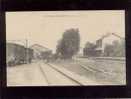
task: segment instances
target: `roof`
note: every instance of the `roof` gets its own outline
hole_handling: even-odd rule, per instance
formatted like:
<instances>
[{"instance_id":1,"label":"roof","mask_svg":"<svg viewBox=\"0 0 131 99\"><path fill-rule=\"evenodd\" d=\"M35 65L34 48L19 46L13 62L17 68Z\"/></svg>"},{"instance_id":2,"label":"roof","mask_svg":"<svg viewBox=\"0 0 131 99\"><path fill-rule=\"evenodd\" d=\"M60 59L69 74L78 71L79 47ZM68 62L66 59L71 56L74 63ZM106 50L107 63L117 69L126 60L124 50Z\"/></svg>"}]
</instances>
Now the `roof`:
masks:
<instances>
[{"instance_id":1,"label":"roof","mask_svg":"<svg viewBox=\"0 0 131 99\"><path fill-rule=\"evenodd\" d=\"M46 47L43 46L38 44L33 44L35 45L30 46L31 49L36 50L43 52L48 51L52 51Z\"/></svg>"},{"instance_id":2,"label":"roof","mask_svg":"<svg viewBox=\"0 0 131 99\"><path fill-rule=\"evenodd\" d=\"M6 46L11 46L9 45L13 46L17 46L25 48L25 46L19 44L8 42L7 41Z\"/></svg>"},{"instance_id":3,"label":"roof","mask_svg":"<svg viewBox=\"0 0 131 99\"><path fill-rule=\"evenodd\" d=\"M112 35L118 38L123 39L125 38L118 35L115 33L107 33L107 34L102 36L101 38L97 39L98 40L102 39L100 40L102 40L106 38L107 37L111 36Z\"/></svg>"}]
</instances>

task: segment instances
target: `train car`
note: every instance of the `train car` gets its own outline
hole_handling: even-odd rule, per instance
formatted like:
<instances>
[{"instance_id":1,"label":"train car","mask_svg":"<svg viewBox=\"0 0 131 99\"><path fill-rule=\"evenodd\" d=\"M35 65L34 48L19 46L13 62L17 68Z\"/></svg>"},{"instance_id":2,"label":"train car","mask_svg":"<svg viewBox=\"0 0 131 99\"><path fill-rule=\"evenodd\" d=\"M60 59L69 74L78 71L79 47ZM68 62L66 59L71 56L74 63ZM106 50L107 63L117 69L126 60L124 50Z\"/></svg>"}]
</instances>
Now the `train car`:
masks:
<instances>
[{"instance_id":1,"label":"train car","mask_svg":"<svg viewBox=\"0 0 131 99\"><path fill-rule=\"evenodd\" d=\"M8 66L10 66L22 64L29 62L27 61L31 62L33 54L33 51L30 49L24 47L24 46L12 43L7 43L6 46L6 61Z\"/></svg>"}]
</instances>

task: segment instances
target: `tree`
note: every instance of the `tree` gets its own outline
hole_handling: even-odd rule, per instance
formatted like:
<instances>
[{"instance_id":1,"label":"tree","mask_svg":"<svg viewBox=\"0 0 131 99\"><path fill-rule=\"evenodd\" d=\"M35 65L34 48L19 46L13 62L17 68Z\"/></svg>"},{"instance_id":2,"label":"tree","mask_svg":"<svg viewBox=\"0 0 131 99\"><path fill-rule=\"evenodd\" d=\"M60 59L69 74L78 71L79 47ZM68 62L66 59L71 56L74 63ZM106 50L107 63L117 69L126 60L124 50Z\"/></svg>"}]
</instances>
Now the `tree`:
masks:
<instances>
[{"instance_id":1,"label":"tree","mask_svg":"<svg viewBox=\"0 0 131 99\"><path fill-rule=\"evenodd\" d=\"M124 57L125 55L125 41L122 39L121 41L115 40L111 43L113 44L107 44L104 49L104 54L105 56L116 57Z\"/></svg>"},{"instance_id":2,"label":"tree","mask_svg":"<svg viewBox=\"0 0 131 99\"><path fill-rule=\"evenodd\" d=\"M106 44L104 50L104 56L105 56L109 57L113 55L114 51L113 45L109 44Z\"/></svg>"},{"instance_id":3,"label":"tree","mask_svg":"<svg viewBox=\"0 0 131 99\"><path fill-rule=\"evenodd\" d=\"M120 57L124 57L125 55L125 43L123 39L120 41L116 41L118 40L113 41L112 45L113 44L114 51L113 56Z\"/></svg>"},{"instance_id":4,"label":"tree","mask_svg":"<svg viewBox=\"0 0 131 99\"><path fill-rule=\"evenodd\" d=\"M125 51L126 47L125 45L125 41L126 40L122 39L120 44L122 45L120 46L121 52L121 56L124 57L125 57L126 53Z\"/></svg>"},{"instance_id":5,"label":"tree","mask_svg":"<svg viewBox=\"0 0 131 99\"><path fill-rule=\"evenodd\" d=\"M96 50L96 45L92 43L88 42L85 44L85 46L83 50L84 56L95 56L96 55L96 51L95 48Z\"/></svg>"},{"instance_id":6,"label":"tree","mask_svg":"<svg viewBox=\"0 0 131 99\"><path fill-rule=\"evenodd\" d=\"M113 56L120 56L121 52L121 48L120 50L121 46L121 45L119 41L118 40L114 40L112 43L113 50L112 55Z\"/></svg>"},{"instance_id":7,"label":"tree","mask_svg":"<svg viewBox=\"0 0 131 99\"><path fill-rule=\"evenodd\" d=\"M79 30L77 29L72 29L74 28L70 29L69 29L65 31L63 35L61 40L59 41L57 47L56 46L57 50L56 48L56 53L61 55L64 59L68 58L72 58L72 56L78 52L80 47L80 39Z\"/></svg>"}]
</instances>

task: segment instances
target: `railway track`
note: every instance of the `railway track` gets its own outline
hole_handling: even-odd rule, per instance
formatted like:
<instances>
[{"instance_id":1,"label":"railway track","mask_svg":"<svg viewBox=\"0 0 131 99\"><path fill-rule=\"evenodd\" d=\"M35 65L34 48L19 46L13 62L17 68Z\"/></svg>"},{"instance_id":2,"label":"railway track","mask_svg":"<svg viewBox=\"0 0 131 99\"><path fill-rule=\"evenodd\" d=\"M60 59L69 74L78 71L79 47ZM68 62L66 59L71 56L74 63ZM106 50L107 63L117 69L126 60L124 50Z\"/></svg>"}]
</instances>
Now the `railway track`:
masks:
<instances>
[{"instance_id":1,"label":"railway track","mask_svg":"<svg viewBox=\"0 0 131 99\"><path fill-rule=\"evenodd\" d=\"M73 80L71 81L75 82L80 85L84 85L82 83L72 77L71 77L65 73L51 65L52 64L47 64L49 65L55 70L57 71L66 77L70 80Z\"/></svg>"},{"instance_id":2,"label":"railway track","mask_svg":"<svg viewBox=\"0 0 131 99\"><path fill-rule=\"evenodd\" d=\"M108 85L112 84L112 80L110 80L111 82L108 81L108 82L102 80L100 75L99 74L98 72L102 72L104 71L95 70L95 69L81 64L83 63L77 63L73 64L70 68L70 64L61 64L61 67L60 64L50 63L44 63L42 60L41 62L33 63L35 64L25 65L17 67L8 68L8 85L11 86L13 85L18 86L27 86L27 85L31 86L35 85L36 86L77 86L102 85ZM114 84L119 84L119 82L115 82ZM76 66L75 64L76 64L78 65ZM80 64L82 65L80 66L79 64ZM63 65L67 65L65 66ZM65 67L67 66L67 68ZM16 74L17 72L17 76ZM99 79L99 75L100 77ZM106 78L108 79L108 77ZM96 78L98 79L95 79ZM114 79L113 81L114 82Z\"/></svg>"},{"instance_id":3,"label":"railway track","mask_svg":"<svg viewBox=\"0 0 131 99\"><path fill-rule=\"evenodd\" d=\"M48 84L48 86L52 86L53 84L53 86L57 85L61 86L62 85L74 85L74 86L76 85L81 86L79 85L84 85L75 79L69 76L65 73L64 73L60 70L59 69L54 67L53 65L52 67L52 64L43 63L45 64L42 63L38 66L40 66L40 69L44 76Z\"/></svg>"},{"instance_id":4,"label":"railway track","mask_svg":"<svg viewBox=\"0 0 131 99\"><path fill-rule=\"evenodd\" d=\"M123 81L121 81L118 79L117 79L119 75L120 74L116 74L113 70L112 72L112 69L104 68L106 69L99 68L99 66L95 67L97 66L92 66L97 64L92 63L89 62L89 65L87 61L87 65L85 62L78 61L76 60L70 63L66 62L65 62L58 64L60 63L55 63L62 66L59 67L63 67L71 71L76 73L81 76L83 76L87 78L92 79L92 80L97 82L97 84L99 81L99 84L96 85L100 85L102 84L106 85L110 85L112 84L114 85L123 84ZM122 79L121 77L120 79Z\"/></svg>"},{"instance_id":5,"label":"railway track","mask_svg":"<svg viewBox=\"0 0 131 99\"><path fill-rule=\"evenodd\" d=\"M117 84L115 85L120 84L126 83L124 81L120 81L121 77L120 79L117 79L119 75L117 74L115 74L117 73L111 70L99 68L96 68L96 66L93 66L97 64L92 65L94 64L86 65L79 61L75 61L78 62L81 67L86 70L89 71L97 77L95 78L99 77L100 77L100 78L103 82L107 82L107 84ZM121 76L123 76L122 74Z\"/></svg>"},{"instance_id":6,"label":"railway track","mask_svg":"<svg viewBox=\"0 0 131 99\"><path fill-rule=\"evenodd\" d=\"M110 73L106 72L103 70L98 69L94 68L91 68L94 66L86 66L82 64L79 64L80 66L88 71L98 73L102 73L108 75L112 75Z\"/></svg>"},{"instance_id":7,"label":"railway track","mask_svg":"<svg viewBox=\"0 0 131 99\"><path fill-rule=\"evenodd\" d=\"M47 83L47 85L50 85L50 83L48 79L47 75L46 75L44 70L41 69L44 69L40 66L42 65L39 65L40 69L40 70L42 73Z\"/></svg>"},{"instance_id":8,"label":"railway track","mask_svg":"<svg viewBox=\"0 0 131 99\"><path fill-rule=\"evenodd\" d=\"M106 71L102 69L98 68L93 68L97 66L93 66L97 64L92 65L94 64L92 64L86 65L81 62L82 61L75 60L75 62L76 62L83 68L91 72L102 73L109 76L113 74L111 73L110 72L106 70Z\"/></svg>"},{"instance_id":9,"label":"railway track","mask_svg":"<svg viewBox=\"0 0 131 99\"><path fill-rule=\"evenodd\" d=\"M54 64L50 63L48 63L48 64L41 61L33 64L29 64L28 67L26 64L22 66L16 67L8 67L8 71L7 76L8 77L7 81L7 85L10 86L41 86L79 86L94 85L98 85L98 82L95 82L91 80L86 78L79 75L74 72L70 71L67 69L63 67L60 67Z\"/></svg>"},{"instance_id":10,"label":"railway track","mask_svg":"<svg viewBox=\"0 0 131 99\"><path fill-rule=\"evenodd\" d=\"M77 86L75 85L80 86L95 85L102 85L102 84L87 78L83 76L81 76L77 74L74 72L72 72L68 70L63 67L60 67L50 63L45 63L43 64L44 63L40 64L41 71L42 71L44 76L46 79L49 86L58 86L56 85L61 86L61 85L70 86Z\"/></svg>"}]
</instances>

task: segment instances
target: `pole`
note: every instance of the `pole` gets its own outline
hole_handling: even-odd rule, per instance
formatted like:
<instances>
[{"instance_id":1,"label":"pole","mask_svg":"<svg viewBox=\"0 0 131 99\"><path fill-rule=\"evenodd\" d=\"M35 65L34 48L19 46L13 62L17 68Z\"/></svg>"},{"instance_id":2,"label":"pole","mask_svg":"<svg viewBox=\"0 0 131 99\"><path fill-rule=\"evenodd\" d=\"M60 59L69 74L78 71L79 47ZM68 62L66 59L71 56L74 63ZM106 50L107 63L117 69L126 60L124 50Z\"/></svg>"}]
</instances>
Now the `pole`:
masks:
<instances>
[{"instance_id":1,"label":"pole","mask_svg":"<svg viewBox=\"0 0 131 99\"><path fill-rule=\"evenodd\" d=\"M26 40L26 48L25 46L26 50L26 63L28 63L28 40L26 38L25 42Z\"/></svg>"}]
</instances>

